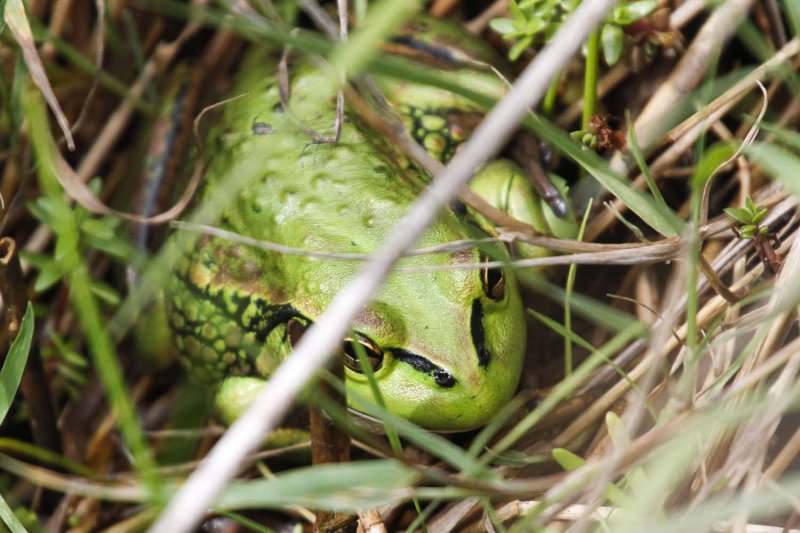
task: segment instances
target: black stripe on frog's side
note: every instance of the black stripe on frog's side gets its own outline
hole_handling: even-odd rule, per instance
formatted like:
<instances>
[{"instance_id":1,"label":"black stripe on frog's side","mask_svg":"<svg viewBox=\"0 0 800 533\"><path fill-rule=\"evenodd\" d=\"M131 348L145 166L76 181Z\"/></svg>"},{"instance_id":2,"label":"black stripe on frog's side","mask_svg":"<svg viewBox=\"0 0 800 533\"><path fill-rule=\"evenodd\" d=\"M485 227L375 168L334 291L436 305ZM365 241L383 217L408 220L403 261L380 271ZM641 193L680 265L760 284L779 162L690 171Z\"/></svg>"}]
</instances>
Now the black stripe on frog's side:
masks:
<instances>
[{"instance_id":1,"label":"black stripe on frog's side","mask_svg":"<svg viewBox=\"0 0 800 533\"><path fill-rule=\"evenodd\" d=\"M420 40L408 35L400 35L391 38L390 42L397 44L402 45L429 55L433 58L448 62L456 66L460 66L463 62L456 57L448 48L439 46Z\"/></svg>"},{"instance_id":2,"label":"black stripe on frog's side","mask_svg":"<svg viewBox=\"0 0 800 533\"><path fill-rule=\"evenodd\" d=\"M477 298L473 300L471 312L470 327L472 339L478 358L479 365L483 367L488 366L491 356L490 352L485 346L485 338L483 324L483 309L480 299Z\"/></svg>"},{"instance_id":3,"label":"black stripe on frog's side","mask_svg":"<svg viewBox=\"0 0 800 533\"><path fill-rule=\"evenodd\" d=\"M212 295L208 286L201 287L191 283L186 277L178 275L178 278L183 282L187 289L200 299L213 302L218 311L227 319L238 324L246 331L255 333L257 340L263 342L275 327L295 317L309 323L309 319L289 304L270 304L263 298L251 295L233 293L228 295L218 294ZM243 319L248 307L252 304L256 306L256 312L245 323ZM227 296L237 309L232 313L228 311Z\"/></svg>"},{"instance_id":4,"label":"black stripe on frog's side","mask_svg":"<svg viewBox=\"0 0 800 533\"><path fill-rule=\"evenodd\" d=\"M419 372L432 376L437 385L446 388L452 388L457 382L454 376L439 366L422 356L405 350L392 348L387 349L396 359L411 366Z\"/></svg>"}]
</instances>

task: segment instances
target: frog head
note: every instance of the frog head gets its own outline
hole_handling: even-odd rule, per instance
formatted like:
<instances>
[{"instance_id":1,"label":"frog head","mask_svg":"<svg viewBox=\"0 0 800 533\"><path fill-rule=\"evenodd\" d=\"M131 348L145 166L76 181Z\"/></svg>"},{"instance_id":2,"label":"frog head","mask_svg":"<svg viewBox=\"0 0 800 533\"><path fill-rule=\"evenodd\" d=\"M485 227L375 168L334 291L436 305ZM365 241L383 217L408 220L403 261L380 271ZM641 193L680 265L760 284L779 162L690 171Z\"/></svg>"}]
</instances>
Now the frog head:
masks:
<instances>
[{"instance_id":1,"label":"frog head","mask_svg":"<svg viewBox=\"0 0 800 533\"><path fill-rule=\"evenodd\" d=\"M369 357L387 409L423 427L440 431L458 431L472 429L486 424L512 396L518 383L525 347L525 329L523 309L513 276L501 269L428 272L399 272L392 275L371 305L360 314L352 326L355 332L343 346L350 406L358 410L364 398L373 399L367 378L363 373L352 343L357 341ZM480 254L468 252L449 255L451 264L480 261Z\"/></svg>"},{"instance_id":2,"label":"frog head","mask_svg":"<svg viewBox=\"0 0 800 533\"><path fill-rule=\"evenodd\" d=\"M387 409L425 428L440 431L464 431L484 425L507 403L516 390L524 357L526 336L524 312L515 279L508 269L474 268L487 260L477 249L405 258L398 265L404 269L391 274L373 300L352 323L352 332L343 343L341 352L345 367L348 403L355 411L364 411L364 401L375 402L367 376L363 373L354 344L360 345L369 359ZM316 261L309 274L313 279L342 280L352 276L357 268L352 263ZM330 281L321 289L333 297L344 284ZM449 270L407 272L414 267L448 266ZM440 223L426 235L433 242L442 237L435 234L442 230ZM307 317L318 316L325 307L303 310ZM418 245L426 246L425 237Z\"/></svg>"}]
</instances>

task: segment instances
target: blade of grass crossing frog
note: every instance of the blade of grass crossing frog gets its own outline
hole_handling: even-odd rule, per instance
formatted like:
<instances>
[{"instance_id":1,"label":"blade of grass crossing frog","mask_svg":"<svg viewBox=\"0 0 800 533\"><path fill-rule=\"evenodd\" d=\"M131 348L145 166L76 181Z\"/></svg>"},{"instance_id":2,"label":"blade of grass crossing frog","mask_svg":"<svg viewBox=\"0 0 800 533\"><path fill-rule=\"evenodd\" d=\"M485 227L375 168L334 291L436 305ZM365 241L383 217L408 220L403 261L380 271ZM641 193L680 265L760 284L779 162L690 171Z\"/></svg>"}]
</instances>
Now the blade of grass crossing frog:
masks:
<instances>
[{"instance_id":1,"label":"blade of grass crossing frog","mask_svg":"<svg viewBox=\"0 0 800 533\"><path fill-rule=\"evenodd\" d=\"M18 389L27 361L30 350L34 327L34 311L29 301L18 333L12 344L7 356L0 371L0 424L5 419Z\"/></svg>"},{"instance_id":2,"label":"blade of grass crossing frog","mask_svg":"<svg viewBox=\"0 0 800 533\"><path fill-rule=\"evenodd\" d=\"M360 408L363 407L364 414L381 420L387 428L391 427L400 436L459 470L463 474L473 479L492 480L497 477L472 455L443 437L423 429L403 418L395 415L362 397L348 390L348 394L358 400ZM331 384L344 393L344 384L337 380L332 380Z\"/></svg>"},{"instance_id":3,"label":"blade of grass crossing frog","mask_svg":"<svg viewBox=\"0 0 800 533\"><path fill-rule=\"evenodd\" d=\"M247 508L280 508L292 505L300 505L319 510L355 511L397 502L408 497L410 490L420 479L420 474L405 466L401 462L389 459L354 462L343 464L317 465L296 469L270 480L241 481L230 484L217 499L214 508L224 510Z\"/></svg>"},{"instance_id":4,"label":"blade of grass crossing frog","mask_svg":"<svg viewBox=\"0 0 800 533\"><path fill-rule=\"evenodd\" d=\"M371 392L377 403L381 408L386 408L385 402L379 388L372 364L371 365L363 344L356 342L350 342L357 355L361 367L368 380ZM386 435L395 454L399 456L403 453L402 444L398 435L394 428L390 425L385 425ZM413 504L418 515L422 515L422 508L418 498L412 497ZM351 338L356 338L355 332L351 329L350 334Z\"/></svg>"},{"instance_id":5,"label":"blade of grass crossing frog","mask_svg":"<svg viewBox=\"0 0 800 533\"><path fill-rule=\"evenodd\" d=\"M360 28L349 37L347 42L341 44L335 48L330 56L331 63L342 70L346 75L351 75L361 71L379 50L379 46L383 41L385 37L394 31L407 19L412 16L421 3L419 0L400 2L393 0L382 0L373 4L367 15L366 19Z\"/></svg>"}]
</instances>

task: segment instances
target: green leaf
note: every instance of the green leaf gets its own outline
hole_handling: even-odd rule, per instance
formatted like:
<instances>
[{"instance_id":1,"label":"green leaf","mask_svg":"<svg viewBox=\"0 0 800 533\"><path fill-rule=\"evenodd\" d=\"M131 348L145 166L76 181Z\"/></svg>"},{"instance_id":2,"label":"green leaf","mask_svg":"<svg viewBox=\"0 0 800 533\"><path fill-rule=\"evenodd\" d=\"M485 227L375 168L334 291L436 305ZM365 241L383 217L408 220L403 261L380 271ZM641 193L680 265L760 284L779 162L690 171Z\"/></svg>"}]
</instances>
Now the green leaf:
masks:
<instances>
[{"instance_id":1,"label":"green leaf","mask_svg":"<svg viewBox=\"0 0 800 533\"><path fill-rule=\"evenodd\" d=\"M47 225L52 227L53 223L53 203L49 198L41 197L33 201L26 203L29 210L34 217Z\"/></svg>"},{"instance_id":2,"label":"green leaf","mask_svg":"<svg viewBox=\"0 0 800 533\"><path fill-rule=\"evenodd\" d=\"M750 213L746 209L742 207L736 207L732 208L725 208L724 212L739 223L744 224L750 223L751 221Z\"/></svg>"},{"instance_id":3,"label":"green leaf","mask_svg":"<svg viewBox=\"0 0 800 533\"><path fill-rule=\"evenodd\" d=\"M506 35L517 31L512 20L505 18L497 18L493 19L489 22L489 26L496 32L501 35Z\"/></svg>"},{"instance_id":4,"label":"green leaf","mask_svg":"<svg viewBox=\"0 0 800 533\"><path fill-rule=\"evenodd\" d=\"M624 41L624 32L620 26L612 24L604 24L601 33L601 40L604 58L607 65L612 66L618 62L622 53Z\"/></svg>"},{"instance_id":5,"label":"green leaf","mask_svg":"<svg viewBox=\"0 0 800 533\"><path fill-rule=\"evenodd\" d=\"M66 274L66 270L63 262L51 260L41 268L34 285L34 291L37 293L41 293L51 288L57 283L62 280Z\"/></svg>"},{"instance_id":6,"label":"green leaf","mask_svg":"<svg viewBox=\"0 0 800 533\"><path fill-rule=\"evenodd\" d=\"M409 492L420 478L419 474L395 460L378 460L337 464L317 465L296 469L275 478L236 482L228 486L218 498L215 507L219 509L260 508L280 508L292 505L300 505L314 509L356 512L360 510L400 501L409 496Z\"/></svg>"},{"instance_id":7,"label":"green leaf","mask_svg":"<svg viewBox=\"0 0 800 533\"><path fill-rule=\"evenodd\" d=\"M749 224L742 227L739 231L741 238L746 239L752 238L758 230L757 226Z\"/></svg>"},{"instance_id":8,"label":"green leaf","mask_svg":"<svg viewBox=\"0 0 800 533\"><path fill-rule=\"evenodd\" d=\"M612 411L608 411L605 416L605 421L608 432L612 442L615 447L622 447L630 443L624 431L624 426L618 415Z\"/></svg>"},{"instance_id":9,"label":"green leaf","mask_svg":"<svg viewBox=\"0 0 800 533\"><path fill-rule=\"evenodd\" d=\"M90 288L93 294L94 294L100 299L113 306L119 305L121 298L118 292L112 287L106 283L99 280L92 279L90 282Z\"/></svg>"},{"instance_id":10,"label":"green leaf","mask_svg":"<svg viewBox=\"0 0 800 533\"><path fill-rule=\"evenodd\" d=\"M783 0L783 4L786 17L795 36L800 36L800 4L795 0Z\"/></svg>"},{"instance_id":11,"label":"green leaf","mask_svg":"<svg viewBox=\"0 0 800 533\"><path fill-rule=\"evenodd\" d=\"M29 301L22 320L19 331L11 346L0 373L0 423L4 420L12 403L21 380L29 354L34 328L34 311Z\"/></svg>"},{"instance_id":12,"label":"green leaf","mask_svg":"<svg viewBox=\"0 0 800 533\"><path fill-rule=\"evenodd\" d=\"M109 227L109 226L104 219L88 218L81 222L80 226L80 230L88 235L94 236L99 239L113 239L115 235L113 229Z\"/></svg>"},{"instance_id":13,"label":"green leaf","mask_svg":"<svg viewBox=\"0 0 800 533\"><path fill-rule=\"evenodd\" d=\"M694 190L701 190L707 181L719 168L724 163L733 156L737 148L736 144L732 142L722 141L718 141L712 145L705 151L697 164L693 175L690 181L691 185Z\"/></svg>"},{"instance_id":14,"label":"green leaf","mask_svg":"<svg viewBox=\"0 0 800 533\"><path fill-rule=\"evenodd\" d=\"M525 28L526 35L533 37L542 31L547 25L547 24L542 18L534 17L529 20Z\"/></svg>"},{"instance_id":15,"label":"green leaf","mask_svg":"<svg viewBox=\"0 0 800 533\"><path fill-rule=\"evenodd\" d=\"M641 0L637 1L631 2L626 5L627 22L623 23L626 25L636 21L653 13L658 6L658 0Z\"/></svg>"},{"instance_id":16,"label":"green leaf","mask_svg":"<svg viewBox=\"0 0 800 533\"><path fill-rule=\"evenodd\" d=\"M524 22L528 20L524 12L520 8L516 2L512 0L509 4L509 12L515 20L522 21Z\"/></svg>"},{"instance_id":17,"label":"green leaf","mask_svg":"<svg viewBox=\"0 0 800 533\"><path fill-rule=\"evenodd\" d=\"M614 7L611 17L613 23L619 25L626 25L628 18L627 4L621 4Z\"/></svg>"},{"instance_id":18,"label":"green leaf","mask_svg":"<svg viewBox=\"0 0 800 533\"><path fill-rule=\"evenodd\" d=\"M573 471L584 465L586 461L581 457L566 449L562 448L555 448L551 452L554 460L566 471Z\"/></svg>"}]
</instances>

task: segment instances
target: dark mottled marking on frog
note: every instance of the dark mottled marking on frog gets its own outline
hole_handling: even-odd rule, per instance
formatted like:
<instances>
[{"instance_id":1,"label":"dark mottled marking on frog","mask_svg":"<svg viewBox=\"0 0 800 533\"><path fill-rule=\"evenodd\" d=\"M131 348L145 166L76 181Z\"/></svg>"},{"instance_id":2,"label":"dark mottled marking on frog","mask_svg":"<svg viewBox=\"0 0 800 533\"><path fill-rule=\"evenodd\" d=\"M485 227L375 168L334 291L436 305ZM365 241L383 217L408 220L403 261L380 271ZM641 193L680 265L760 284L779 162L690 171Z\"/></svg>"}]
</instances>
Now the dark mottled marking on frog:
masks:
<instances>
[{"instance_id":1,"label":"dark mottled marking on frog","mask_svg":"<svg viewBox=\"0 0 800 533\"><path fill-rule=\"evenodd\" d=\"M460 110L445 108L422 108L402 105L400 111L410 123L408 129L411 135L418 144L424 147L435 157L443 163L449 162L455 154L459 146L466 140L453 129L459 125L451 119L452 117L459 114ZM437 130L431 130L425 125L425 120L434 117L441 119L442 127ZM426 145L426 139L434 139L442 145L434 147Z\"/></svg>"},{"instance_id":2,"label":"dark mottled marking on frog","mask_svg":"<svg viewBox=\"0 0 800 533\"><path fill-rule=\"evenodd\" d=\"M432 376L436 384L444 388L452 388L457 382L454 376L439 366L422 356L405 350L393 348L388 348L387 351L391 352L396 359L411 366L418 371L424 374Z\"/></svg>"},{"instance_id":3,"label":"dark mottled marking on frog","mask_svg":"<svg viewBox=\"0 0 800 533\"><path fill-rule=\"evenodd\" d=\"M175 278L182 283L184 289L199 301L210 302L225 322L235 324L245 333L253 333L259 343L263 343L274 329L292 319L296 319L309 324L309 319L289 304L269 304L263 297L246 294L228 293L221 291L211 292L211 285L199 286L193 283L184 275L176 275ZM190 319L181 308L173 303L170 314L181 315L180 327L174 319L170 321L176 334L185 338L195 338L205 346L212 347L217 340L224 340L221 332L216 339L205 338L202 333L208 324L207 317L203 316L195 320ZM250 361L241 361L236 365L227 365L225 369L226 373L240 375L253 373L253 366ZM255 312L244 317L251 304L255 307ZM229 304L233 304L234 312L229 311Z\"/></svg>"},{"instance_id":4,"label":"dark mottled marking on frog","mask_svg":"<svg viewBox=\"0 0 800 533\"><path fill-rule=\"evenodd\" d=\"M472 264L475 260L475 254L473 250L458 250L451 253L450 264L456 265L463 264Z\"/></svg>"},{"instance_id":5,"label":"dark mottled marking on frog","mask_svg":"<svg viewBox=\"0 0 800 533\"><path fill-rule=\"evenodd\" d=\"M254 135L267 135L273 133L273 128L270 124L263 122L253 122L252 127L251 125L251 130Z\"/></svg>"},{"instance_id":6,"label":"dark mottled marking on frog","mask_svg":"<svg viewBox=\"0 0 800 533\"><path fill-rule=\"evenodd\" d=\"M479 365L482 367L487 367L489 363L491 355L489 351L485 346L485 338L483 324L483 311L480 299L477 298L473 300L471 313L470 326L471 334L473 342L478 358Z\"/></svg>"}]
</instances>

